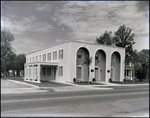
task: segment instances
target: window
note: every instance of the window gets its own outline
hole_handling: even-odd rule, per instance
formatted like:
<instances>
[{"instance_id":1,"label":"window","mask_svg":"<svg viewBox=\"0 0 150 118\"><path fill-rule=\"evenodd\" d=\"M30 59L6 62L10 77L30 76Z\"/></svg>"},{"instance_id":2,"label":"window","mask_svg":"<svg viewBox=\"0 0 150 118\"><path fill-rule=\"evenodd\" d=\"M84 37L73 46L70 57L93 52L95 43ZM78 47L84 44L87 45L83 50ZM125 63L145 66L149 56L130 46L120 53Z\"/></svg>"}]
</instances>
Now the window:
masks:
<instances>
[{"instance_id":1,"label":"window","mask_svg":"<svg viewBox=\"0 0 150 118\"><path fill-rule=\"evenodd\" d=\"M63 76L63 66L59 66L59 69L58 76Z\"/></svg>"},{"instance_id":2,"label":"window","mask_svg":"<svg viewBox=\"0 0 150 118\"><path fill-rule=\"evenodd\" d=\"M28 57L26 60L27 64L28 62Z\"/></svg>"},{"instance_id":3,"label":"window","mask_svg":"<svg viewBox=\"0 0 150 118\"><path fill-rule=\"evenodd\" d=\"M33 58L33 63L34 61L34 56Z\"/></svg>"},{"instance_id":4,"label":"window","mask_svg":"<svg viewBox=\"0 0 150 118\"><path fill-rule=\"evenodd\" d=\"M48 53L47 60L51 60L51 53Z\"/></svg>"},{"instance_id":5,"label":"window","mask_svg":"<svg viewBox=\"0 0 150 118\"><path fill-rule=\"evenodd\" d=\"M97 61L101 61L100 60L101 57L100 52L97 52L95 56L95 60Z\"/></svg>"},{"instance_id":6,"label":"window","mask_svg":"<svg viewBox=\"0 0 150 118\"><path fill-rule=\"evenodd\" d=\"M81 78L81 67L77 67L77 78Z\"/></svg>"},{"instance_id":7,"label":"window","mask_svg":"<svg viewBox=\"0 0 150 118\"><path fill-rule=\"evenodd\" d=\"M44 67L42 69L44 77L46 74L46 67Z\"/></svg>"},{"instance_id":8,"label":"window","mask_svg":"<svg viewBox=\"0 0 150 118\"><path fill-rule=\"evenodd\" d=\"M36 62L37 60L37 55L36 57Z\"/></svg>"},{"instance_id":9,"label":"window","mask_svg":"<svg viewBox=\"0 0 150 118\"><path fill-rule=\"evenodd\" d=\"M27 70L27 77L28 75L28 68Z\"/></svg>"},{"instance_id":10,"label":"window","mask_svg":"<svg viewBox=\"0 0 150 118\"><path fill-rule=\"evenodd\" d=\"M57 58L57 51L53 52L53 60L56 60Z\"/></svg>"},{"instance_id":11,"label":"window","mask_svg":"<svg viewBox=\"0 0 150 118\"><path fill-rule=\"evenodd\" d=\"M46 61L46 54L43 54L43 61Z\"/></svg>"},{"instance_id":12,"label":"window","mask_svg":"<svg viewBox=\"0 0 150 118\"><path fill-rule=\"evenodd\" d=\"M77 53L77 57L78 59L82 59L82 50L80 48L79 51Z\"/></svg>"},{"instance_id":13,"label":"window","mask_svg":"<svg viewBox=\"0 0 150 118\"><path fill-rule=\"evenodd\" d=\"M98 53L99 55L98 51L95 56L95 60L98 61Z\"/></svg>"},{"instance_id":14,"label":"window","mask_svg":"<svg viewBox=\"0 0 150 118\"><path fill-rule=\"evenodd\" d=\"M115 55L113 53L111 57L111 62L115 62Z\"/></svg>"},{"instance_id":15,"label":"window","mask_svg":"<svg viewBox=\"0 0 150 118\"><path fill-rule=\"evenodd\" d=\"M47 70L47 75L50 76L51 74L51 67L48 67Z\"/></svg>"},{"instance_id":16,"label":"window","mask_svg":"<svg viewBox=\"0 0 150 118\"><path fill-rule=\"evenodd\" d=\"M63 59L63 50L59 50L59 59Z\"/></svg>"},{"instance_id":17,"label":"window","mask_svg":"<svg viewBox=\"0 0 150 118\"><path fill-rule=\"evenodd\" d=\"M41 61L41 54L39 57L39 61Z\"/></svg>"},{"instance_id":18,"label":"window","mask_svg":"<svg viewBox=\"0 0 150 118\"><path fill-rule=\"evenodd\" d=\"M30 57L30 61L31 63L31 59Z\"/></svg>"}]
</instances>

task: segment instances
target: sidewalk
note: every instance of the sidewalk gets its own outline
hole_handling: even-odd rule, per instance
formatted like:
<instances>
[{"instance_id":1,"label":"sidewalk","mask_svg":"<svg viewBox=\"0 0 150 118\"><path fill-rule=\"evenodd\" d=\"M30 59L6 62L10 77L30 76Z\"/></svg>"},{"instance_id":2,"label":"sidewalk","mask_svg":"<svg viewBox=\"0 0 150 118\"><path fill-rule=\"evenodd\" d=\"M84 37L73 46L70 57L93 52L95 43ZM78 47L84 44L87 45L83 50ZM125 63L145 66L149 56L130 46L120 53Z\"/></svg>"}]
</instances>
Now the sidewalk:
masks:
<instances>
[{"instance_id":1,"label":"sidewalk","mask_svg":"<svg viewBox=\"0 0 150 118\"><path fill-rule=\"evenodd\" d=\"M16 83L25 86L23 89L23 87L21 88L1 88L1 94L6 94L10 93L15 94L22 93L26 93L43 92L59 92L74 91L78 91L95 90L109 90L114 88L112 87L116 87L116 86L120 88L121 87L127 87L142 86L149 85L148 83L142 84L121 84L111 83L99 82L102 83L100 84L94 85L80 85L72 83L65 83L49 82L35 83L23 81L24 80L16 80L6 79L10 82ZM103 84L102 86L101 84Z\"/></svg>"}]
</instances>

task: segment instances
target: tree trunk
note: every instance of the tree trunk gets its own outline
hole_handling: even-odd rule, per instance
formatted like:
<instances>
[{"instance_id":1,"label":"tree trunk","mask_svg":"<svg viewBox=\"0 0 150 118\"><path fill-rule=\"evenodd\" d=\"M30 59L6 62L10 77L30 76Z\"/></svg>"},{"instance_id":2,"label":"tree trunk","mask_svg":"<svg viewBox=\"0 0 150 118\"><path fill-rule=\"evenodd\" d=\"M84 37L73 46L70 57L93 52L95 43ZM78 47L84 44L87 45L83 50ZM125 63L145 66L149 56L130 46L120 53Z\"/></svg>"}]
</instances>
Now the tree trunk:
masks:
<instances>
[{"instance_id":1,"label":"tree trunk","mask_svg":"<svg viewBox=\"0 0 150 118\"><path fill-rule=\"evenodd\" d=\"M23 69L22 74L24 77L24 71Z\"/></svg>"},{"instance_id":2,"label":"tree trunk","mask_svg":"<svg viewBox=\"0 0 150 118\"><path fill-rule=\"evenodd\" d=\"M17 76L20 76L20 70L17 70Z\"/></svg>"},{"instance_id":3,"label":"tree trunk","mask_svg":"<svg viewBox=\"0 0 150 118\"><path fill-rule=\"evenodd\" d=\"M9 71L5 71L7 72L7 76L9 76Z\"/></svg>"},{"instance_id":4,"label":"tree trunk","mask_svg":"<svg viewBox=\"0 0 150 118\"><path fill-rule=\"evenodd\" d=\"M4 79L6 79L6 67L4 67Z\"/></svg>"},{"instance_id":5,"label":"tree trunk","mask_svg":"<svg viewBox=\"0 0 150 118\"><path fill-rule=\"evenodd\" d=\"M13 72L13 76L15 76L15 72L16 71L12 70Z\"/></svg>"}]
</instances>

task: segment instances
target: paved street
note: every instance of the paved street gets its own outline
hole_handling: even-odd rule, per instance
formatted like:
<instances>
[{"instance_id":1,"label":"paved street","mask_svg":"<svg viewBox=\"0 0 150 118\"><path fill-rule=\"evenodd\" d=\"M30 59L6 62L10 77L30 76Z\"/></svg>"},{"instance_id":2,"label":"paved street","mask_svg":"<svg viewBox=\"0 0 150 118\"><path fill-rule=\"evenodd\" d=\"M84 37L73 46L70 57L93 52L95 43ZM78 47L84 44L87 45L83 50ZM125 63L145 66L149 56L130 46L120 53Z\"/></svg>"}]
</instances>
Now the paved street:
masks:
<instances>
[{"instance_id":1,"label":"paved street","mask_svg":"<svg viewBox=\"0 0 150 118\"><path fill-rule=\"evenodd\" d=\"M63 92L52 92L38 93L14 94L16 95L10 94L2 94L1 99L1 115L2 117L7 116L16 116L20 117L27 116L80 116L97 116L101 117L126 116L149 116L149 89L148 87L142 88L123 89L101 90L77 91Z\"/></svg>"}]
</instances>

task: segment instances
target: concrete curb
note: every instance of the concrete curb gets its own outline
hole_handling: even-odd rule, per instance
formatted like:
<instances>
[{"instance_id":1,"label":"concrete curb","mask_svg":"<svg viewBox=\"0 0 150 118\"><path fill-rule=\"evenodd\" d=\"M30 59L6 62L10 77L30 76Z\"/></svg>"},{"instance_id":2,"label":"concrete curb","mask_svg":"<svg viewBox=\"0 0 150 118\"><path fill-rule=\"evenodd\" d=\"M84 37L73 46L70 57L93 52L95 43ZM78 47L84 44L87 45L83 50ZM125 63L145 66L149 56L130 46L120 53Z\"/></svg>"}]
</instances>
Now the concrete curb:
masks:
<instances>
[{"instance_id":1,"label":"concrete curb","mask_svg":"<svg viewBox=\"0 0 150 118\"><path fill-rule=\"evenodd\" d=\"M9 80L9 79L7 80L13 82L27 86L29 86L35 88L40 88L40 87L35 85L24 82L22 82L14 80Z\"/></svg>"}]
</instances>

